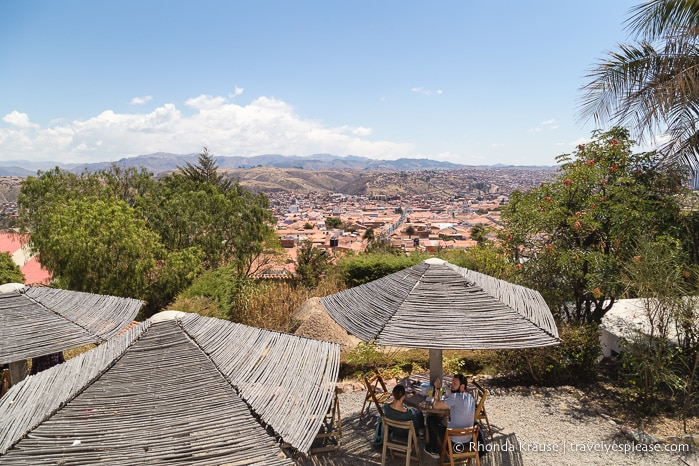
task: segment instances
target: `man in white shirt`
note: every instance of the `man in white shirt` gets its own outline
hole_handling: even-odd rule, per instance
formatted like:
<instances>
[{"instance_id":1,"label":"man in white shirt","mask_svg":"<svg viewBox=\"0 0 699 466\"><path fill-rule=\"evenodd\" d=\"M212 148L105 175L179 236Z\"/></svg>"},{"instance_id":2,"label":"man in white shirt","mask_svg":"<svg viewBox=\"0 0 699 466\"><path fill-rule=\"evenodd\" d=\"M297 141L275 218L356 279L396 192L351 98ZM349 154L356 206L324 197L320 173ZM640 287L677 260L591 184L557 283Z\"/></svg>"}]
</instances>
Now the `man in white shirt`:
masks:
<instances>
[{"instance_id":1,"label":"man in white shirt","mask_svg":"<svg viewBox=\"0 0 699 466\"><path fill-rule=\"evenodd\" d=\"M466 391L467 387L467 379L463 374L458 374L453 377L451 384L451 388L452 394L443 401L435 399L433 407L439 409L444 409L449 408L450 412L450 418L448 426L444 426L441 422L440 417L430 416L427 421L429 433L429 442L425 446L425 452L433 458L439 458L441 447L447 427L464 428L472 427L474 423L475 407L475 401L471 395ZM471 441L471 436L465 436L463 437L453 437L452 440L461 443L465 443Z\"/></svg>"}]
</instances>

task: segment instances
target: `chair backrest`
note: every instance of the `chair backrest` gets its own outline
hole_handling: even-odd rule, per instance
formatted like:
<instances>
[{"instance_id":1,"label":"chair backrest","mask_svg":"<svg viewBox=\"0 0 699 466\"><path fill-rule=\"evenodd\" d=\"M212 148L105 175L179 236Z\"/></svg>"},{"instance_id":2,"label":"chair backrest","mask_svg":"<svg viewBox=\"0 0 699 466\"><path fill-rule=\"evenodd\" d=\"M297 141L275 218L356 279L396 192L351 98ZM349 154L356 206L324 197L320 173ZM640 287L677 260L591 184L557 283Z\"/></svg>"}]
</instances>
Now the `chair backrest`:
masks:
<instances>
[{"instance_id":1,"label":"chair backrest","mask_svg":"<svg viewBox=\"0 0 699 466\"><path fill-rule=\"evenodd\" d=\"M384 381L378 372L374 372L370 377L364 377L364 381L367 391L360 415L360 419L364 414L364 409L367 403L374 403L380 416L384 415L382 407L382 404L391 401L391 393L388 391ZM377 392L380 386L381 391Z\"/></svg>"},{"instance_id":2,"label":"chair backrest","mask_svg":"<svg viewBox=\"0 0 699 466\"><path fill-rule=\"evenodd\" d=\"M382 419L384 430L382 460L382 466L385 465L387 451L390 451L391 455L395 452L406 457L406 466L408 466L413 459L420 463L419 447L416 433L414 428L414 424L412 420L404 421L398 421L387 418L383 415ZM407 439L403 439L390 435L391 429L402 429L408 432Z\"/></svg>"},{"instance_id":3,"label":"chair backrest","mask_svg":"<svg viewBox=\"0 0 699 466\"><path fill-rule=\"evenodd\" d=\"M480 398L477 406L475 410L475 420L477 420L485 417L485 403L487 396L488 398L489 393L486 389L480 394Z\"/></svg>"},{"instance_id":4,"label":"chair backrest","mask_svg":"<svg viewBox=\"0 0 699 466\"><path fill-rule=\"evenodd\" d=\"M474 422L477 422L483 420L485 421L490 437L492 438L493 434L489 421L485 407L485 399L489 396L489 392L487 389L483 389L480 385L476 384L479 390L480 394L479 401L475 411Z\"/></svg>"},{"instance_id":5,"label":"chair backrest","mask_svg":"<svg viewBox=\"0 0 699 466\"><path fill-rule=\"evenodd\" d=\"M445 464L445 457L449 457L449 465L454 466L456 462L460 463L468 460L470 465L470 460L475 458L476 465L480 466L480 459L478 454L477 443L479 428L476 423L473 427L467 428L447 428L445 434L443 446L440 459L440 466ZM463 444L459 442L453 442L451 437L462 437L471 435L471 441L467 443Z\"/></svg>"},{"instance_id":6,"label":"chair backrest","mask_svg":"<svg viewBox=\"0 0 699 466\"><path fill-rule=\"evenodd\" d=\"M370 384L371 383L374 390L375 391L379 386L380 385L382 391L386 393L388 392L386 385L380 374L377 372L375 370L369 379Z\"/></svg>"}]
</instances>

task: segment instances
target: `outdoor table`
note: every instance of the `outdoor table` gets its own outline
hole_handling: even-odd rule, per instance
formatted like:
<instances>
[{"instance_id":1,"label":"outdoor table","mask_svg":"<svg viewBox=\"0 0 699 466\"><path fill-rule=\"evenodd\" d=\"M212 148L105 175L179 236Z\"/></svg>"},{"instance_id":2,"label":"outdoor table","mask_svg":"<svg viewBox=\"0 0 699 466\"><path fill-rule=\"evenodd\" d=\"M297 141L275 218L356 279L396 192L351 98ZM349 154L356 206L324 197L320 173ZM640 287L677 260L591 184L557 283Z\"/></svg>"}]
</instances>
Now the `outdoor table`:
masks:
<instances>
[{"instance_id":1,"label":"outdoor table","mask_svg":"<svg viewBox=\"0 0 699 466\"><path fill-rule=\"evenodd\" d=\"M411 390L406 393L404 400L405 406L416 408L424 413L425 442L429 442L429 431L427 423L427 417L430 415L449 416L450 411L449 408L434 408L432 403L428 403L425 396L422 395L415 390Z\"/></svg>"},{"instance_id":2,"label":"outdoor table","mask_svg":"<svg viewBox=\"0 0 699 466\"><path fill-rule=\"evenodd\" d=\"M406 395L404 402L407 406L413 407L421 411L426 414L444 414L448 415L450 411L449 408L434 408L431 403L427 403L426 397L414 391L409 391Z\"/></svg>"}]
</instances>

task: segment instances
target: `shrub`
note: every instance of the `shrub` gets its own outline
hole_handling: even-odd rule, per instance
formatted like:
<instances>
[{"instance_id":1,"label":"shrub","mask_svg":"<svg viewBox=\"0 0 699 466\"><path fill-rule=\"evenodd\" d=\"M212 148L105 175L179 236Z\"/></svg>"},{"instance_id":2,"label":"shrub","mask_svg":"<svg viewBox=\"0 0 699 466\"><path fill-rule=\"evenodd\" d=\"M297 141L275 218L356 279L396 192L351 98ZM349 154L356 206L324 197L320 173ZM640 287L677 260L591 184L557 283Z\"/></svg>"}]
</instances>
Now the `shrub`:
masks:
<instances>
[{"instance_id":1,"label":"shrub","mask_svg":"<svg viewBox=\"0 0 699 466\"><path fill-rule=\"evenodd\" d=\"M338 263L338 268L343 279L348 287L364 284L415 265L428 257L428 256L420 254L413 254L409 256L384 253L375 253L373 254L362 254L354 256L348 256L341 259Z\"/></svg>"},{"instance_id":2,"label":"shrub","mask_svg":"<svg viewBox=\"0 0 699 466\"><path fill-rule=\"evenodd\" d=\"M666 341L661 339L650 339L642 337L626 340L622 343L620 376L622 380L639 399L643 402L656 400L659 390L668 389L673 393L680 389L682 380L679 375L682 367L682 348L670 347Z\"/></svg>"},{"instance_id":3,"label":"shrub","mask_svg":"<svg viewBox=\"0 0 699 466\"><path fill-rule=\"evenodd\" d=\"M402 378L409 374L427 371L428 354L425 350L389 348L369 343L360 343L345 356L341 369L340 377L349 377L360 378L376 370L385 378Z\"/></svg>"},{"instance_id":4,"label":"shrub","mask_svg":"<svg viewBox=\"0 0 699 466\"><path fill-rule=\"evenodd\" d=\"M500 372L512 373L520 378L523 383L535 383L543 385L560 385L593 380L597 374L597 362L601 352L598 325L592 325L568 326L560 327L561 345L539 348L500 351L496 353L496 367Z\"/></svg>"},{"instance_id":5,"label":"shrub","mask_svg":"<svg viewBox=\"0 0 699 466\"><path fill-rule=\"evenodd\" d=\"M196 312L203 311L203 315L222 318L230 318L229 312L236 292L237 284L234 278L235 274L234 269L229 266L207 271L193 281L192 285L178 295L174 303L169 306L174 309L186 312ZM205 302L200 298L208 298Z\"/></svg>"}]
</instances>

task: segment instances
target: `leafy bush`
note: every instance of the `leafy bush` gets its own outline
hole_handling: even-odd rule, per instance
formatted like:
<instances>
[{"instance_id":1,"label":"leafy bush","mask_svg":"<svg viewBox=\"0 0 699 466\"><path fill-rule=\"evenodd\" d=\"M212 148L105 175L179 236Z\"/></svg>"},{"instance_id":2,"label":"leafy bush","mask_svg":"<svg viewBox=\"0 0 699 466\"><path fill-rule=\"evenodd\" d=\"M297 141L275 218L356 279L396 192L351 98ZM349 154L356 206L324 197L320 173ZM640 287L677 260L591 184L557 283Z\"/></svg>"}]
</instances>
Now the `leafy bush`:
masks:
<instances>
[{"instance_id":1,"label":"leafy bush","mask_svg":"<svg viewBox=\"0 0 699 466\"><path fill-rule=\"evenodd\" d=\"M682 380L679 374L684 365L682 361L682 348L671 347L663 339L650 339L641 337L623 341L621 355L621 367L620 374L622 381L628 385L632 392L643 402L657 399L658 392L662 389L668 389L673 393L681 388Z\"/></svg>"},{"instance_id":2,"label":"leafy bush","mask_svg":"<svg viewBox=\"0 0 699 466\"><path fill-rule=\"evenodd\" d=\"M180 295L169 307L172 309L184 312L195 313L207 317L213 317L223 319L227 319L227 313L223 311L215 299L205 296L184 297Z\"/></svg>"},{"instance_id":3,"label":"leafy bush","mask_svg":"<svg viewBox=\"0 0 699 466\"><path fill-rule=\"evenodd\" d=\"M519 377L523 383L535 383L543 385L550 385L573 384L577 382L593 380L597 374L597 362L601 352L601 347L599 339L599 330L597 325L584 325L576 326L571 325L559 327L561 345L531 349L508 350L496 352L496 367L500 372L513 374Z\"/></svg>"},{"instance_id":4,"label":"leafy bush","mask_svg":"<svg viewBox=\"0 0 699 466\"><path fill-rule=\"evenodd\" d=\"M24 283L25 278L19 267L14 262L10 254L6 252L0 252L0 284L11 283Z\"/></svg>"},{"instance_id":5,"label":"leafy bush","mask_svg":"<svg viewBox=\"0 0 699 466\"><path fill-rule=\"evenodd\" d=\"M360 378L376 370L385 378L402 378L409 374L427 371L428 353L424 350L416 350L394 349L368 343L360 343L345 356L341 369L340 377L349 377Z\"/></svg>"},{"instance_id":6,"label":"leafy bush","mask_svg":"<svg viewBox=\"0 0 699 466\"><path fill-rule=\"evenodd\" d=\"M351 287L367 283L415 265L428 257L422 254L403 255L399 255L384 253L376 253L374 254L362 254L354 256L347 256L341 259L338 263L338 268L341 276L348 287Z\"/></svg>"},{"instance_id":7,"label":"leafy bush","mask_svg":"<svg viewBox=\"0 0 699 466\"><path fill-rule=\"evenodd\" d=\"M197 307L205 303L200 300L198 304L188 300L199 297L209 298L203 308L205 313L203 315L225 318L230 318L229 314L236 292L237 284L234 278L235 274L233 267L229 266L207 271L193 281L192 285L178 295L176 301L169 307L186 312L197 312ZM179 308L175 306L181 306L184 308Z\"/></svg>"}]
</instances>

